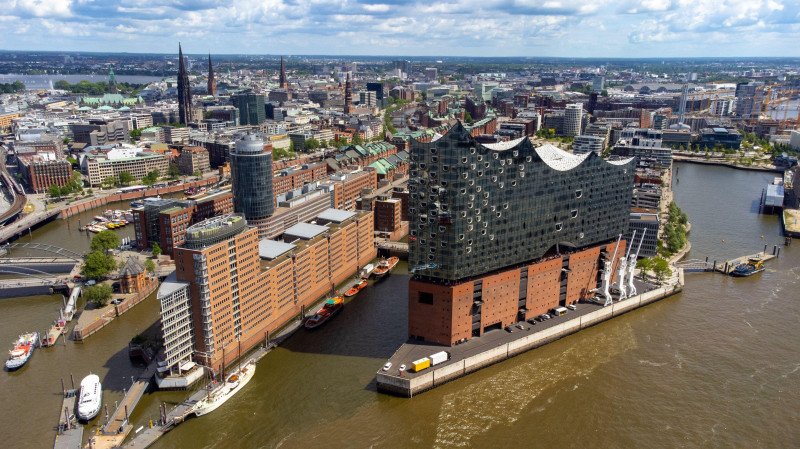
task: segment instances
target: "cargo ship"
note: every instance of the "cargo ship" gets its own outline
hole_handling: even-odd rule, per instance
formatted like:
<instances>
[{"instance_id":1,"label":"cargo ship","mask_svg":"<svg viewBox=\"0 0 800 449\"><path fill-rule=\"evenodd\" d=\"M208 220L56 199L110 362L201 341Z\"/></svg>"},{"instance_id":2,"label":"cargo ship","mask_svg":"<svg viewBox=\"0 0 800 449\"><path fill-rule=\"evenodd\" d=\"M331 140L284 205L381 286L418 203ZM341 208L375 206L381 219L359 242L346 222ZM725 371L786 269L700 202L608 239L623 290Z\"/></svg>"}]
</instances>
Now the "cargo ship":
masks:
<instances>
[{"instance_id":1,"label":"cargo ship","mask_svg":"<svg viewBox=\"0 0 800 449\"><path fill-rule=\"evenodd\" d=\"M80 396L79 394L77 415L79 419L88 421L97 416L101 408L102 402L102 389L99 376L94 374L90 374L81 381Z\"/></svg>"},{"instance_id":2,"label":"cargo ship","mask_svg":"<svg viewBox=\"0 0 800 449\"><path fill-rule=\"evenodd\" d=\"M373 272L373 276L379 279L385 276L391 272L399 261L399 258L394 256L387 259L382 259L377 266Z\"/></svg>"},{"instance_id":3,"label":"cargo ship","mask_svg":"<svg viewBox=\"0 0 800 449\"><path fill-rule=\"evenodd\" d=\"M305 325L306 329L313 329L325 323L343 308L343 297L338 296L327 300L322 308L314 315L306 320Z\"/></svg>"},{"instance_id":4,"label":"cargo ship","mask_svg":"<svg viewBox=\"0 0 800 449\"><path fill-rule=\"evenodd\" d=\"M15 343L9 354L9 359L4 363L7 370L12 371L18 369L27 363L31 357L39 341L39 332L32 332L21 335Z\"/></svg>"},{"instance_id":5,"label":"cargo ship","mask_svg":"<svg viewBox=\"0 0 800 449\"><path fill-rule=\"evenodd\" d=\"M367 286L368 282L365 278L348 290L347 291L344 295L346 297L351 297L355 295L361 290L365 287Z\"/></svg>"},{"instance_id":6,"label":"cargo ship","mask_svg":"<svg viewBox=\"0 0 800 449\"><path fill-rule=\"evenodd\" d=\"M763 262L760 258L750 258L747 262L737 265L730 273L731 276L736 277L745 277L761 272L765 270L765 266Z\"/></svg>"},{"instance_id":7,"label":"cargo ship","mask_svg":"<svg viewBox=\"0 0 800 449\"><path fill-rule=\"evenodd\" d=\"M202 416L211 412L218 408L239 391L250 381L254 374L256 367L254 360L250 360L241 368L229 376L223 384L210 391L206 398L201 400L193 407L192 411L197 417Z\"/></svg>"}]
</instances>

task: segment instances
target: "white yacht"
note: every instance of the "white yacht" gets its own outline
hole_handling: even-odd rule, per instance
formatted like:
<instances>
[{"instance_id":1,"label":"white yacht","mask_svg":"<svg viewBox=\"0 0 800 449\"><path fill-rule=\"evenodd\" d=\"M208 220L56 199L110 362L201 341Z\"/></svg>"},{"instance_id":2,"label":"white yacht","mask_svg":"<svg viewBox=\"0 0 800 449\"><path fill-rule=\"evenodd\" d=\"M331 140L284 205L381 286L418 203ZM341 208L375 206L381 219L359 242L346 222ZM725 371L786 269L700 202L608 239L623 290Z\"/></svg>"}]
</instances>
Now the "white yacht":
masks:
<instances>
[{"instance_id":1,"label":"white yacht","mask_svg":"<svg viewBox=\"0 0 800 449\"><path fill-rule=\"evenodd\" d=\"M223 384L218 386L209 392L207 396L194 405L193 411L197 417L210 413L226 402L228 399L234 395L250 381L254 374L256 366L255 362L251 360L247 363L238 371L230 375Z\"/></svg>"},{"instance_id":2,"label":"white yacht","mask_svg":"<svg viewBox=\"0 0 800 449\"><path fill-rule=\"evenodd\" d=\"M102 403L102 389L99 376L90 374L81 381L80 396L79 396L77 416L81 419L87 421L91 420L99 413Z\"/></svg>"}]
</instances>

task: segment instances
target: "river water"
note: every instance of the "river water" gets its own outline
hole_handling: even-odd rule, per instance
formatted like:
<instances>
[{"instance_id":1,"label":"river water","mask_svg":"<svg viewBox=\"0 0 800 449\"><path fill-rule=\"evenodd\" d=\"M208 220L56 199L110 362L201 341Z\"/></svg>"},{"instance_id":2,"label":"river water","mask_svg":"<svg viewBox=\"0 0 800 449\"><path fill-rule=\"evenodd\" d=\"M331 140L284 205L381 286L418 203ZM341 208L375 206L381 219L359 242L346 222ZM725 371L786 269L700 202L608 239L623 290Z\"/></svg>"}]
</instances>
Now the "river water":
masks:
<instances>
[{"instance_id":1,"label":"river water","mask_svg":"<svg viewBox=\"0 0 800 449\"><path fill-rule=\"evenodd\" d=\"M213 414L188 421L163 437L155 447L263 447L268 448L345 447L625 447L797 447L800 442L800 360L796 346L800 339L800 308L796 294L800 281L800 247L781 247L781 257L768 263L768 270L751 278L735 279L716 274L687 274L687 287L682 293L480 371L408 400L375 392L374 374L407 336L407 276L404 265L379 284L372 284L349 302L338 317L316 332L300 331L262 360L250 385ZM158 305L150 299L82 343L39 350L24 369L0 377L0 397L7 406L0 409L0 431L6 436L20 431L20 421L27 424L25 448L51 445L59 401L59 377L71 370L82 377L89 369L100 374L111 400L120 396L124 381L118 373L130 368L124 346L133 334L155 322ZM708 166L677 164L674 196L693 224L691 257L721 260L755 252L781 242L777 217L756 214L761 190L775 175ZM28 325L44 329L60 300L44 297L0 301L0 341L9 342ZM185 392L148 393L131 417L137 427L158 416L158 403L181 401Z\"/></svg>"}]
</instances>

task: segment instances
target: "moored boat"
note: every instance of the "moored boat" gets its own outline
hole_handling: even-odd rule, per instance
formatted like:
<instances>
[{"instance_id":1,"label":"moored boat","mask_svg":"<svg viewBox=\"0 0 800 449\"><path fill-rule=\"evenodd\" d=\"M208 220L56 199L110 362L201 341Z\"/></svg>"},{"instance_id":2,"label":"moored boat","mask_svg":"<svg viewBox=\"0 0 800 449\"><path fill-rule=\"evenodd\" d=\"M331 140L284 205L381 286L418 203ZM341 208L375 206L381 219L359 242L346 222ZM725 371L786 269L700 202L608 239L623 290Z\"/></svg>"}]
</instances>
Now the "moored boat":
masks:
<instances>
[{"instance_id":1,"label":"moored boat","mask_svg":"<svg viewBox=\"0 0 800 449\"><path fill-rule=\"evenodd\" d=\"M39 332L31 332L22 335L18 338L9 354L9 358L5 363L5 367L10 371L18 369L24 365L31 357L39 341Z\"/></svg>"},{"instance_id":2,"label":"moored boat","mask_svg":"<svg viewBox=\"0 0 800 449\"><path fill-rule=\"evenodd\" d=\"M318 327L326 322L342 309L343 305L343 298L340 296L339 296L326 300L326 301L323 307L312 316L307 319L304 326L308 329L312 329Z\"/></svg>"},{"instance_id":3,"label":"moored boat","mask_svg":"<svg viewBox=\"0 0 800 449\"><path fill-rule=\"evenodd\" d=\"M360 273L360 277L364 278L368 278L373 272L375 268L375 264L366 264L362 269Z\"/></svg>"},{"instance_id":4,"label":"moored boat","mask_svg":"<svg viewBox=\"0 0 800 449\"><path fill-rule=\"evenodd\" d=\"M356 284L345 293L344 296L348 297L352 297L365 287L367 286L368 282L366 279L362 279L359 283Z\"/></svg>"},{"instance_id":5,"label":"moored boat","mask_svg":"<svg viewBox=\"0 0 800 449\"><path fill-rule=\"evenodd\" d=\"M92 419L99 413L102 403L102 389L99 377L94 374L90 374L81 381L80 395L78 401L78 407L77 414L78 418L87 421Z\"/></svg>"},{"instance_id":6,"label":"moored boat","mask_svg":"<svg viewBox=\"0 0 800 449\"><path fill-rule=\"evenodd\" d=\"M390 273L394 268L398 262L400 258L394 256L387 259L382 259L377 266L373 272L373 276L377 278L381 278Z\"/></svg>"},{"instance_id":7,"label":"moored boat","mask_svg":"<svg viewBox=\"0 0 800 449\"><path fill-rule=\"evenodd\" d=\"M215 388L204 398L195 404L192 411L198 417L209 413L213 411L223 404L245 386L253 376L255 371L256 366L254 361L252 359L239 370L230 375L224 383Z\"/></svg>"},{"instance_id":8,"label":"moored boat","mask_svg":"<svg viewBox=\"0 0 800 449\"><path fill-rule=\"evenodd\" d=\"M764 271L766 267L763 262L760 258L750 258L744 263L737 265L730 273L731 276L736 277L745 277Z\"/></svg>"}]
</instances>

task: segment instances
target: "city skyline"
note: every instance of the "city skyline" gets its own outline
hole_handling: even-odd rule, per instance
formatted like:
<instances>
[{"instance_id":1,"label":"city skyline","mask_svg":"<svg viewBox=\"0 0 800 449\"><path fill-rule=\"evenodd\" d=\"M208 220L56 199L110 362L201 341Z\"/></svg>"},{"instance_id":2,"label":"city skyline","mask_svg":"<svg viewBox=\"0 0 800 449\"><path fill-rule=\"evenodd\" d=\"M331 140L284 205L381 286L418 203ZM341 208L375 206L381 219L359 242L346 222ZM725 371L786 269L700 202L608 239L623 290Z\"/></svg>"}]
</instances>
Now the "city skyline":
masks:
<instances>
[{"instance_id":1,"label":"city skyline","mask_svg":"<svg viewBox=\"0 0 800 449\"><path fill-rule=\"evenodd\" d=\"M356 2L279 1L260 4L236 0L228 7L209 1L162 1L145 3L134 0L111 4L102 1L42 0L14 0L2 20L11 32L0 38L1 50L170 53L175 41L182 41L188 53L230 53L234 47L238 54L474 56L665 57L767 57L800 55L794 40L800 30L800 2L764 0L754 1L611 1L586 4L568 1L527 2L522 0L484 1L459 0L435 5L398 1L372 3Z\"/></svg>"}]
</instances>

